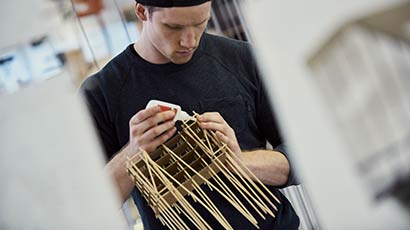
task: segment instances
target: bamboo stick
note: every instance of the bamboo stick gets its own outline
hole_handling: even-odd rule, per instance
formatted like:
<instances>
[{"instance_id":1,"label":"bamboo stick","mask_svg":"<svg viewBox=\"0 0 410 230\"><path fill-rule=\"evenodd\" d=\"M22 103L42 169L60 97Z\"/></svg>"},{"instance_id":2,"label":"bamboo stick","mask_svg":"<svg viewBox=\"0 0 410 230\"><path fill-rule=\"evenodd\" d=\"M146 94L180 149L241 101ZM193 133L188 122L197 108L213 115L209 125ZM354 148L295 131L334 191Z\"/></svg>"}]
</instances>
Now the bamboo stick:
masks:
<instances>
[{"instance_id":1,"label":"bamboo stick","mask_svg":"<svg viewBox=\"0 0 410 230\"><path fill-rule=\"evenodd\" d=\"M247 182L242 176L237 176L242 180L242 184L230 171L231 170L226 169L226 171L229 175L230 176L228 179L239 185L241 185L245 184L247 188L243 188L243 191L263 210L265 214L267 213L274 217L275 216L273 213L265 203L260 197L254 190ZM236 174L236 170L234 167L233 169L233 171L234 169ZM237 175L241 175L239 174L237 173ZM230 164L229 162L226 163ZM249 193L251 192L252 194Z\"/></svg>"},{"instance_id":2,"label":"bamboo stick","mask_svg":"<svg viewBox=\"0 0 410 230\"><path fill-rule=\"evenodd\" d=\"M225 177L229 179L232 184L241 194L248 202L249 204L253 205L241 191L241 190L247 194L265 213L269 212L269 213L273 215L273 214L270 210L254 191L243 178L243 177L239 176L244 183L248 188L247 190L236 178L229 169L228 170L223 162L221 162L217 157L215 160L216 165L221 172L225 175ZM248 189L252 192L254 196L250 195ZM262 218L264 218L265 220L265 218L262 214ZM226 144L223 145L226 146Z\"/></svg>"},{"instance_id":3,"label":"bamboo stick","mask_svg":"<svg viewBox=\"0 0 410 230\"><path fill-rule=\"evenodd\" d=\"M176 170L175 174L171 175L151 158L147 152L142 150L128 159L127 166L128 172L135 184L150 203L151 207L159 213L157 217L163 224L173 229L189 229L179 215L184 215L199 229L212 229L209 225L184 197L179 190L181 189L196 202L200 203L225 229L232 229L229 223L203 190L200 185L184 168L191 170L201 181L201 185L206 183L210 190L215 190L221 195L258 229L257 221L225 182L219 177L218 172L222 173L239 193L264 220L265 218L261 211L275 217L273 213L263 200L265 200L277 211L276 207L255 182L259 184L266 193L279 203L281 203L254 174L240 160L229 148L226 144L218 140L214 131L199 128L199 121L191 124L183 120L183 132L178 132L180 139L177 143L175 148L180 146L179 142L187 144L176 149L178 155L165 144L161 145L162 156L170 155L170 160L176 164L170 171ZM161 192L166 189L177 203L169 204L159 192L156 177L163 185ZM205 178L202 173L207 172L218 184L219 188ZM190 179L191 179L192 192L181 183ZM193 167L181 158L195 159ZM148 171L141 172L137 166L142 167ZM186 147L192 149L183 153ZM174 178L176 174L184 178ZM225 155L221 161L221 154ZM161 165L166 162L162 159ZM181 170L184 174L178 174Z\"/></svg>"},{"instance_id":4,"label":"bamboo stick","mask_svg":"<svg viewBox=\"0 0 410 230\"><path fill-rule=\"evenodd\" d=\"M265 219L265 216L261 213L257 207L255 207L255 204L249 200L249 198L242 192L247 190L240 184L235 184L231 182L231 183L237 190L242 196L252 207L261 217L261 218ZM227 174L227 173L221 170L220 170L229 181L230 177ZM211 170L213 174L214 173L212 169L211 168L208 170ZM265 210L262 208L257 204L260 208L260 209ZM216 163L217 167L219 166Z\"/></svg>"},{"instance_id":5,"label":"bamboo stick","mask_svg":"<svg viewBox=\"0 0 410 230\"><path fill-rule=\"evenodd\" d=\"M197 222L200 227L200 229L211 229L209 225L206 222L192 207L179 192L173 185L173 184L169 182L166 178L164 178L165 185L168 187L170 192L176 196L181 203L182 207L184 207L189 214L191 214L193 219ZM184 189L193 196L196 196L192 192L187 189L169 174L162 168L158 166L156 168L157 170L158 168L161 173L157 176L163 177L167 176L168 177L176 182L180 187Z\"/></svg>"},{"instance_id":6,"label":"bamboo stick","mask_svg":"<svg viewBox=\"0 0 410 230\"><path fill-rule=\"evenodd\" d=\"M248 215L249 211L246 210L246 208L245 208L246 212L239 207L235 202L230 199L222 192L215 186L212 183L208 182L209 184L210 185L226 199L232 205L236 208L237 208L239 212L241 212L243 216L249 220L249 221L255 225L258 225L257 224L256 220L251 216ZM180 161L184 164L200 177L202 180L207 181L202 175L195 170L189 165L186 162L182 161ZM175 154L169 148L164 145L162 146L171 154ZM178 156L175 157L179 158ZM256 222L256 224L254 223Z\"/></svg>"},{"instance_id":7,"label":"bamboo stick","mask_svg":"<svg viewBox=\"0 0 410 230\"><path fill-rule=\"evenodd\" d=\"M176 209L186 216L191 222L192 223L199 229L200 229L198 225L191 217L191 215L188 215L185 210L180 207L175 203L174 205Z\"/></svg>"},{"instance_id":8,"label":"bamboo stick","mask_svg":"<svg viewBox=\"0 0 410 230\"><path fill-rule=\"evenodd\" d=\"M240 165L238 165L236 161L230 156L232 155L227 155L228 160L230 160L230 163L235 167L236 167L243 177L248 180L248 181L260 194L277 212L277 208L272 202L265 194L265 193L260 190L260 189L248 175L248 174L245 173ZM279 203L281 202L265 187L263 183L259 181L259 182L263 188L270 192L267 194L269 194ZM246 165L244 168L247 169ZM248 170L250 171L249 168ZM255 175L254 177L256 177Z\"/></svg>"},{"instance_id":9,"label":"bamboo stick","mask_svg":"<svg viewBox=\"0 0 410 230\"><path fill-rule=\"evenodd\" d=\"M257 223L256 221L251 214L240 201L233 193L229 188L219 177L215 172L214 175L214 176L218 181L221 186L221 187L225 192L226 194L230 196L231 199L235 200L238 204L239 205L247 211L248 213L255 221ZM264 218L262 214L259 211L253 204L254 203L250 202L249 201L245 195L244 197L253 208ZM192 129L189 129L191 132L192 133L187 135L193 135L196 137L191 137L194 141L198 141L195 139L201 139L196 135L197 134L192 132ZM213 151L208 151L210 152L203 151L206 153L210 154L214 156ZM227 145L226 144L222 144L224 145L219 149L223 149L221 148ZM215 159L218 161L220 160ZM199 142L198 144L200 144Z\"/></svg>"},{"instance_id":10,"label":"bamboo stick","mask_svg":"<svg viewBox=\"0 0 410 230\"><path fill-rule=\"evenodd\" d=\"M165 204L164 205L169 207L172 212L172 208L166 203L168 202L162 202L164 201L162 197L160 195L159 198L161 201L157 203L159 205L159 209L163 211L164 217L166 222L170 224L173 228L177 229L189 229L186 225L179 217L176 213L173 213L169 214L166 207L164 208L163 209L163 205L161 209L161 204ZM145 154L141 154L144 155L140 158L146 163L146 167L148 168L151 168L150 163L151 162L147 160L147 155L149 154L144 151ZM148 183L147 178L144 177L141 171L137 168L136 168L142 178L144 178ZM174 223L176 223L178 227L179 228L175 228ZM156 190L155 190L150 193L154 194ZM149 155L148 158L149 159L150 159ZM159 195L158 193L155 194ZM172 219L173 221L169 220ZM165 214L164 212L165 210Z\"/></svg>"},{"instance_id":11,"label":"bamboo stick","mask_svg":"<svg viewBox=\"0 0 410 230\"><path fill-rule=\"evenodd\" d=\"M228 188L218 176L216 173L214 173L215 177L218 181L222 188L227 194L228 195L232 194L233 196L229 196L233 199L237 200L242 207L244 208L243 204L233 195L232 191ZM258 214L264 219L265 219L264 215L254 206L252 202L250 202L248 198L241 191L241 189L246 192L246 189L240 184L239 183L240 189L238 188L237 187L238 190L241 194ZM187 133L196 143L200 138L193 131L192 129L189 129L191 133ZM272 215L274 216L272 212L266 207L266 206L263 205L259 206L265 213L268 212ZM222 143L222 147L219 148L218 151L223 149L224 147L227 148L227 145L224 143ZM221 170L221 168L216 164L220 172L221 171L228 178L225 172ZM223 163L218 160L220 159L216 158L214 160L218 161L221 165L222 166L224 167ZM208 152L204 151L204 152L212 155L213 151ZM209 144L209 140L206 135L206 138L208 141ZM252 195L251 197L255 200ZM192 135L194 136L196 137L192 137ZM214 156L210 159L214 158ZM204 134L207 135L207 133ZM251 215L250 212L249 215ZM257 224L256 220L255 221Z\"/></svg>"},{"instance_id":12,"label":"bamboo stick","mask_svg":"<svg viewBox=\"0 0 410 230\"><path fill-rule=\"evenodd\" d=\"M242 167L248 172L243 174L247 178L249 178L248 174L258 183L259 183L264 190L277 202L280 204L280 203L279 199L268 190L267 188L253 172L238 158L235 153L233 153L227 146L226 150L231 154L226 155L236 158L235 161L232 162L234 166L235 165L241 166L237 168L241 168ZM262 196L270 203L275 210L277 210L276 206L271 202L269 198L266 197L265 193L261 192L261 191L254 183L252 179L251 180L251 184L253 184L254 185L256 189L260 191ZM214 139L214 141L218 141L216 137L216 135L212 130L208 131L212 134L214 135L210 137Z\"/></svg>"},{"instance_id":13,"label":"bamboo stick","mask_svg":"<svg viewBox=\"0 0 410 230\"><path fill-rule=\"evenodd\" d=\"M187 201L185 204L184 200L185 201L181 194L178 191L173 185L173 184L168 181L167 180L164 175L162 175L160 176L168 190L182 202L181 205L183 205L185 208L190 209L190 207L187 207ZM159 170L156 170L156 173L162 174L161 173ZM158 167L155 169L163 169L159 167ZM205 227L203 226L202 226L200 227ZM182 196L182 200L181 198ZM199 221L200 223L200 220Z\"/></svg>"},{"instance_id":14,"label":"bamboo stick","mask_svg":"<svg viewBox=\"0 0 410 230\"><path fill-rule=\"evenodd\" d=\"M218 214L218 221L224 228L229 230L233 229L232 227L222 214L220 212L213 202L210 199L206 194L194 180L193 181L193 186L196 187L196 190L198 193L205 201L210 207L212 209Z\"/></svg>"}]
</instances>

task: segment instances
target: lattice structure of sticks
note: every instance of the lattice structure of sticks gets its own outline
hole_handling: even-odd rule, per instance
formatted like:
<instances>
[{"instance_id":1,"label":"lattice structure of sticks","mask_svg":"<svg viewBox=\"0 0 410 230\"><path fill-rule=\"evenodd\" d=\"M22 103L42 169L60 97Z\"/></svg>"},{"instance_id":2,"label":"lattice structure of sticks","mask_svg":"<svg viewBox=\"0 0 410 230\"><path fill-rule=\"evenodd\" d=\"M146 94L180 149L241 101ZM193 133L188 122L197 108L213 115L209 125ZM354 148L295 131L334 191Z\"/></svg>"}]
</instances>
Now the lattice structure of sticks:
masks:
<instances>
[{"instance_id":1,"label":"lattice structure of sticks","mask_svg":"<svg viewBox=\"0 0 410 230\"><path fill-rule=\"evenodd\" d=\"M275 217L273 211L278 209L272 201L280 202L267 188L238 158L224 143L218 141L214 132L200 128L198 122L184 121L182 127L182 131L150 154L143 150L128 159L127 171L137 187L155 213L157 218L165 225L171 229L190 229L181 216L183 216L199 229L212 229L205 219L199 214L185 198L187 195L192 197L194 201L201 205L226 229L233 229L230 224L200 186L205 183L212 192L218 192L259 230L258 224L251 211L265 219L267 215ZM222 175L228 179L230 185L221 179ZM248 209L243 203L248 202ZM237 195L243 196L241 200Z\"/></svg>"}]
</instances>

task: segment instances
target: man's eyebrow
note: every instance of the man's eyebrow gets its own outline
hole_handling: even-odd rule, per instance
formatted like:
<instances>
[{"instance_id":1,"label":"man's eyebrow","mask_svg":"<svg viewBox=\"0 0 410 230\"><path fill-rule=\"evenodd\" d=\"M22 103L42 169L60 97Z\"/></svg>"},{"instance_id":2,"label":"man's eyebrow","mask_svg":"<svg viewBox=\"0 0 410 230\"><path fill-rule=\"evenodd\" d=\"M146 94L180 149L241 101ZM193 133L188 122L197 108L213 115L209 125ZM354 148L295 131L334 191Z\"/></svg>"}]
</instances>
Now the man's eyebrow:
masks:
<instances>
[{"instance_id":1,"label":"man's eyebrow","mask_svg":"<svg viewBox=\"0 0 410 230\"><path fill-rule=\"evenodd\" d=\"M171 27L183 27L187 25L178 24L168 23L162 23L165 25ZM209 20L210 18L210 16L208 17L199 23L192 25L195 26L200 25Z\"/></svg>"},{"instance_id":2,"label":"man's eyebrow","mask_svg":"<svg viewBox=\"0 0 410 230\"><path fill-rule=\"evenodd\" d=\"M208 17L201 22L197 24L195 24L195 26L198 25L202 24L210 19L210 16Z\"/></svg>"}]
</instances>

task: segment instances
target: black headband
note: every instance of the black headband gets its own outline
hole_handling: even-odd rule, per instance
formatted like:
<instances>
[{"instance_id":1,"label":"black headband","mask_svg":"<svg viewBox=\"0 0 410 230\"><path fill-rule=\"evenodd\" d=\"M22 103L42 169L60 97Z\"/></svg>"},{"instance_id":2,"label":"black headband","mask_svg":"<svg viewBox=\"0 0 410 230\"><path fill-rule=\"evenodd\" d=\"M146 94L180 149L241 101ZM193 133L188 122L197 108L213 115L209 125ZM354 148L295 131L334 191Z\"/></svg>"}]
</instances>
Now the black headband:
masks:
<instances>
[{"instance_id":1,"label":"black headband","mask_svg":"<svg viewBox=\"0 0 410 230\"><path fill-rule=\"evenodd\" d=\"M136 2L140 3L140 4L148 6L165 7L185 7L199 5L211 0L136 0Z\"/></svg>"}]
</instances>

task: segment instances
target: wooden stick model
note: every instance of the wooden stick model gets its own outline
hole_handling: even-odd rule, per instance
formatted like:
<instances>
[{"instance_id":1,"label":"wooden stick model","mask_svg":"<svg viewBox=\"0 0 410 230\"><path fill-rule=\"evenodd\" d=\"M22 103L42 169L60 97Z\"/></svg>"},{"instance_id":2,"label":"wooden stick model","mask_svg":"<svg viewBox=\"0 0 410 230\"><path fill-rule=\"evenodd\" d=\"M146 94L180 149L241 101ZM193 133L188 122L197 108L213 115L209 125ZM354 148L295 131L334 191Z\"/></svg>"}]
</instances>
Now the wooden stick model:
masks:
<instances>
[{"instance_id":1,"label":"wooden stick model","mask_svg":"<svg viewBox=\"0 0 410 230\"><path fill-rule=\"evenodd\" d=\"M219 223L224 229L234 229L204 190L203 184L207 185L211 192L217 192L242 214L255 228L259 229L258 223L250 210L265 220L267 214L275 218L273 210L277 211L277 206L272 202L281 203L267 188L239 159L225 144L219 141L213 131L201 129L197 121L183 121L182 131L150 154L143 150L134 156L128 159L127 172L162 224L171 229L190 229L184 219L190 222L198 229L212 229L205 219L200 215L185 197L190 196L195 202L203 206ZM270 209L267 204L271 205Z\"/></svg>"}]
</instances>

